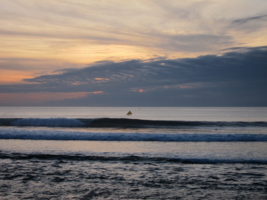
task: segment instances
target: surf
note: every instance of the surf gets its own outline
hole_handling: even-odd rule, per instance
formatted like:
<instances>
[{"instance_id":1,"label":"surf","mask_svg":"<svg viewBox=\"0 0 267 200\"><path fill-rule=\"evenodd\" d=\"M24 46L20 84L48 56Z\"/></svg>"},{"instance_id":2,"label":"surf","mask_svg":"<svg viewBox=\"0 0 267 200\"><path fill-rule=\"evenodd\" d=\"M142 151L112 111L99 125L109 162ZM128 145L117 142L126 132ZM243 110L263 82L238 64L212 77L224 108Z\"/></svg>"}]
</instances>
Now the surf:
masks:
<instances>
[{"instance_id":1,"label":"surf","mask_svg":"<svg viewBox=\"0 0 267 200\"><path fill-rule=\"evenodd\" d=\"M229 122L223 121L186 121L164 120L150 120L140 119L118 118L98 118L94 119L80 118L75 119L63 118L0 118L0 126L31 126L54 127L97 127L101 128L110 127L125 128L129 127L138 128L153 128L162 127L169 128L190 127L208 126L213 127L267 127L267 122L261 121L250 122L242 121Z\"/></svg>"},{"instance_id":2,"label":"surf","mask_svg":"<svg viewBox=\"0 0 267 200\"><path fill-rule=\"evenodd\" d=\"M140 141L163 142L267 142L267 135L265 134L216 134L202 134L198 133L194 134L181 133L177 134L161 133L145 133L109 132L89 132L75 130L71 131L69 130L37 129L10 128L9 128L2 128L0 131L0 139L4 139L39 140L73 140L96 141Z\"/></svg>"}]
</instances>

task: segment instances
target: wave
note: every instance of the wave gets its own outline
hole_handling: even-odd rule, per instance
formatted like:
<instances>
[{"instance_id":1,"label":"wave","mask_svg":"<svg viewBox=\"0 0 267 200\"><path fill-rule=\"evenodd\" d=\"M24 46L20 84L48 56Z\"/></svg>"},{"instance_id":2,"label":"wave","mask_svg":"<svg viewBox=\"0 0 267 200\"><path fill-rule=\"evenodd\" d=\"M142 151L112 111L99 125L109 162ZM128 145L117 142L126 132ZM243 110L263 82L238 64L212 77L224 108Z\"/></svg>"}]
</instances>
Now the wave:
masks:
<instances>
[{"instance_id":1,"label":"wave","mask_svg":"<svg viewBox=\"0 0 267 200\"><path fill-rule=\"evenodd\" d=\"M57 118L42 119L36 118L30 118L28 119L19 119L12 121L11 121L10 125L15 126L35 126L52 127L82 127L86 125L82 122L76 119Z\"/></svg>"},{"instance_id":2,"label":"wave","mask_svg":"<svg viewBox=\"0 0 267 200\"><path fill-rule=\"evenodd\" d=\"M144 133L108 133L90 132L74 131L52 130L42 130L20 129L0 129L0 139L20 139L43 140L74 140L97 141L147 141L170 142L267 142L267 134L168 134L164 133L160 134Z\"/></svg>"},{"instance_id":3,"label":"wave","mask_svg":"<svg viewBox=\"0 0 267 200\"><path fill-rule=\"evenodd\" d=\"M237 122L233 122L217 121L218 122L210 121L180 121L158 120L147 120L139 119L117 118L110 118L88 119L83 118L81 119L51 118L47 119L37 118L0 118L0 126L33 126L56 127L98 127L102 128L106 127L125 128L153 128L162 127L166 128L171 127L169 128L190 127L204 126L221 127L267 127L267 122L264 121L260 122L247 122L241 121Z\"/></svg>"},{"instance_id":4,"label":"wave","mask_svg":"<svg viewBox=\"0 0 267 200\"><path fill-rule=\"evenodd\" d=\"M73 161L93 161L106 162L110 161L133 162L165 162L163 163L169 162L174 163L197 164L219 164L223 163L228 164L267 164L267 160L259 159L230 159L196 158L178 158L160 157L156 157L138 156L134 155L122 156L113 156L91 155L73 154L69 155L63 154L53 154L31 153L26 154L24 153L8 153L0 152L0 159L26 160L30 159L47 160Z\"/></svg>"}]
</instances>

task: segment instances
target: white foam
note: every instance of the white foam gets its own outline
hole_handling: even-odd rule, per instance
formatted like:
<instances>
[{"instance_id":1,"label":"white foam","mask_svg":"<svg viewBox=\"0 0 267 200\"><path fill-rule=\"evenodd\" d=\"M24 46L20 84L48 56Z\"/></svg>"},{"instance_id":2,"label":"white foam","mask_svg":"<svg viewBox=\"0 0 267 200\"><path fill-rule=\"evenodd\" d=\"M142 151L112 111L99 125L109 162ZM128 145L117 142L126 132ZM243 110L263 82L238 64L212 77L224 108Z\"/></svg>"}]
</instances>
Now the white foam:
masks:
<instances>
[{"instance_id":1,"label":"white foam","mask_svg":"<svg viewBox=\"0 0 267 200\"><path fill-rule=\"evenodd\" d=\"M100 141L148 141L179 142L238 142L242 141L247 142L251 141L266 142L267 140L267 135L263 134L162 134L140 133L113 133L85 132L74 130L75 131L65 130L48 130L38 129L38 130L15 128L10 128L6 129L0 129L0 139L21 139L54 140L77 140Z\"/></svg>"}]
</instances>

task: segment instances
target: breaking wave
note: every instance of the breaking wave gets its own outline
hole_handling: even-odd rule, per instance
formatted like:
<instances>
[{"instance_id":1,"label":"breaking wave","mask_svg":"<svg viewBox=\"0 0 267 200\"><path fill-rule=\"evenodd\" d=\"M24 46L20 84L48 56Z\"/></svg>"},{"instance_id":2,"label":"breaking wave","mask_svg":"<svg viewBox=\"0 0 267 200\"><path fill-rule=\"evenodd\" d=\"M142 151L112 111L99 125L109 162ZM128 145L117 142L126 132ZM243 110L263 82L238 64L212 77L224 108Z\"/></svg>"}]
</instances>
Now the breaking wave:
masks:
<instances>
[{"instance_id":1,"label":"breaking wave","mask_svg":"<svg viewBox=\"0 0 267 200\"><path fill-rule=\"evenodd\" d=\"M19 119L12 122L12 125L15 126L37 126L54 127L80 127L84 126L84 123L76 119L57 118L55 118L43 119L35 118L32 118L28 119Z\"/></svg>"},{"instance_id":2,"label":"breaking wave","mask_svg":"<svg viewBox=\"0 0 267 200\"><path fill-rule=\"evenodd\" d=\"M94 132L90 132L62 130L38 130L24 129L13 128L9 129L0 129L0 139L20 139L43 140L74 140L97 141L147 141L170 142L267 142L267 134L182 134L150 133L126 133Z\"/></svg>"},{"instance_id":3,"label":"breaking wave","mask_svg":"<svg viewBox=\"0 0 267 200\"><path fill-rule=\"evenodd\" d=\"M267 127L267 122L234 122L216 121L218 122L210 121L180 121L158 120L148 120L138 119L116 118L110 118L88 119L77 119L55 118L44 119L38 118L19 119L17 118L2 118L0 121L0 126L33 126L56 127L102 127L100 128L107 127L114 127L123 128L132 127L139 128L168 127L174 128L175 127L194 127L201 126L224 127Z\"/></svg>"}]
</instances>

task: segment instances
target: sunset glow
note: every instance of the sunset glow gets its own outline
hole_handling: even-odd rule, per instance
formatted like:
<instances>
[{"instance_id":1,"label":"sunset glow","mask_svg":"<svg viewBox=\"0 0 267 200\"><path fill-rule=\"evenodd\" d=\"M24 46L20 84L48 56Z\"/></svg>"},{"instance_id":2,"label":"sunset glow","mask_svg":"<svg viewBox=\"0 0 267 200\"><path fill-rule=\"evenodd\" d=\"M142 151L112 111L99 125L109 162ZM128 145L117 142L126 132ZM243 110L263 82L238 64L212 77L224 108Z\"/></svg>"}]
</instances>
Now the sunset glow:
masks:
<instances>
[{"instance_id":1,"label":"sunset glow","mask_svg":"<svg viewBox=\"0 0 267 200\"><path fill-rule=\"evenodd\" d=\"M92 92L82 92L62 93L52 93L48 92L36 93L26 93L28 94L22 93L8 93L0 94L0 99L7 104L15 102L19 99L19 104L22 105L23 105L30 102L34 104L35 102L42 103L46 101L52 101L66 99L73 99L85 97L89 95L100 94L104 93L102 92L104 91L96 91Z\"/></svg>"},{"instance_id":2,"label":"sunset glow","mask_svg":"<svg viewBox=\"0 0 267 200\"><path fill-rule=\"evenodd\" d=\"M207 76L205 69L214 66L214 58L223 60L220 66L229 64L239 67L239 61L232 61L229 57L241 52L265 51L264 47L267 46L267 1L257 0L239 0L233 1L205 0L171 1L156 0L137 0L121 1L117 0L105 1L92 1L70 0L66 1L54 0L41 1L29 0L1 0L0 5L0 98L0 105L5 105L9 100L16 105L16 99L20 99L38 104L39 100L55 101L72 98L76 99L83 98L88 94L95 95L90 91L103 91L103 93L115 96L133 92L143 94L161 89L169 90L188 89L197 88L192 86L197 84L222 86L227 83L228 79L223 80L219 83L205 82L206 79L195 80L190 71L199 64L206 74L200 72L199 76ZM172 70L180 69L185 62L189 70L184 70L185 81L183 78L169 80L168 76ZM204 58L210 60L203 63L194 63L193 59L200 60ZM228 59L229 63L224 63L224 58ZM253 59L252 63L260 63ZM157 61L161 62L159 68ZM63 78L68 78L67 82Z\"/></svg>"}]
</instances>

